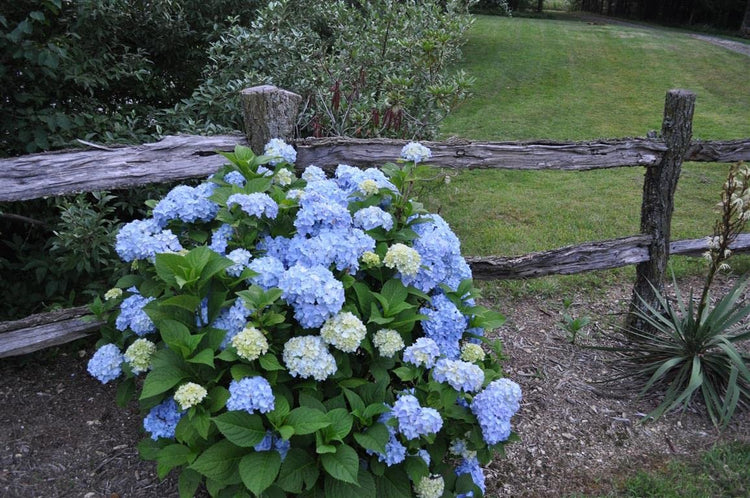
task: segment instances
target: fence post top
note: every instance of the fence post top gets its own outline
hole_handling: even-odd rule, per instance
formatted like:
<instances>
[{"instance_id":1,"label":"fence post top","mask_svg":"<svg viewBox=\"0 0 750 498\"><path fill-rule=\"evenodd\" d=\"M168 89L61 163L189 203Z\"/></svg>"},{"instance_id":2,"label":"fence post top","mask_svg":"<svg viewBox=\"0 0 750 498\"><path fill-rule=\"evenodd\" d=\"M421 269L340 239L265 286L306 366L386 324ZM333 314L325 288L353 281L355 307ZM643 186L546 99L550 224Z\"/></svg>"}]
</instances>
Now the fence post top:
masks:
<instances>
[{"instance_id":1,"label":"fence post top","mask_svg":"<svg viewBox=\"0 0 750 498\"><path fill-rule=\"evenodd\" d=\"M293 92L283 89L277 87L273 85L260 85L257 86L246 88L239 92L243 95L259 94L270 93L279 93L293 95L298 95Z\"/></svg>"},{"instance_id":2,"label":"fence post top","mask_svg":"<svg viewBox=\"0 0 750 498\"><path fill-rule=\"evenodd\" d=\"M685 89L681 89L677 88L679 89L672 89L668 90L667 94L672 96L690 98L695 98L696 94L693 91Z\"/></svg>"}]
</instances>

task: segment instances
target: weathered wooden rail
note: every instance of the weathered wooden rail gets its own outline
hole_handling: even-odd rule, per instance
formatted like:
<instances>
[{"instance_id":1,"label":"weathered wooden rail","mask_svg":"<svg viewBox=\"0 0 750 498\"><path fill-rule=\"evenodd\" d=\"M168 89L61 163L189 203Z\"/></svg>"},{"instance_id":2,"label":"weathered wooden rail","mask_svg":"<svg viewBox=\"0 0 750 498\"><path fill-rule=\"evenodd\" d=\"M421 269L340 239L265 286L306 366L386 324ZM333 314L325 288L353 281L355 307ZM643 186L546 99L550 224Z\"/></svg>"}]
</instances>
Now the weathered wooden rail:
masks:
<instances>
[{"instance_id":1,"label":"weathered wooden rail","mask_svg":"<svg viewBox=\"0 0 750 498\"><path fill-rule=\"evenodd\" d=\"M707 250L707 238L671 242L669 237L674 191L683 160L732 163L750 159L750 140L691 142L694 94L674 89L667 93L661 139L633 138L587 142L473 142L455 139L442 142L426 142L433 154L429 164L440 167L462 169L495 168L532 170L551 169L577 171L617 167L640 166L646 168L641 234L512 257L467 257L476 279L521 279L553 274L571 274L636 264L638 277L635 288L639 294L652 283L662 285L668 255L673 254L696 256ZM237 144L252 145L257 153L260 144L275 136L288 139L292 126L274 121L294 119L298 101L282 90L265 87L243 91L243 105L246 121L254 123L247 138L239 135L203 137L184 135L167 137L156 143L125 147L94 147L84 150L60 151L0 160L0 201L21 201L47 196L125 187L208 176L226 162L219 152L231 152ZM25 353L80 338L100 326L87 315L84 307L36 315L17 321L0 323L0 358ZM331 170L341 163L363 167L378 166L397 157L406 140L328 138L296 140L297 166L302 169L312 164ZM750 234L742 234L732 247L735 252L750 251ZM264 119L251 119L246 112L259 112ZM269 123L265 128L258 126L259 121ZM274 106L281 107L274 117Z\"/></svg>"}]
</instances>

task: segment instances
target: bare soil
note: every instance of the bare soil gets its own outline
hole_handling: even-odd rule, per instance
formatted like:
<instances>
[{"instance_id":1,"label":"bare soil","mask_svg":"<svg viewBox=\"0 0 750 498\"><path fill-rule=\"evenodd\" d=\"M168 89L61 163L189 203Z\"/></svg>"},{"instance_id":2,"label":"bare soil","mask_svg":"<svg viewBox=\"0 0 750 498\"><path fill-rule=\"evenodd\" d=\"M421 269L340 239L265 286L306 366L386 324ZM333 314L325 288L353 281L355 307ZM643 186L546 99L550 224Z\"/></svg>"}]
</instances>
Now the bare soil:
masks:
<instances>
[{"instance_id":1,"label":"bare soil","mask_svg":"<svg viewBox=\"0 0 750 498\"><path fill-rule=\"evenodd\" d=\"M621 479L640 469L657 468L673 457L690 457L719 441L750 441L750 417L747 411L738 413L728 429L719 434L697 405L687 410L670 413L656 423L640 424L641 417L656 406L656 399L639 399L633 386L596 383L612 373L606 354L583 346L608 343L618 335L617 329L630 297L630 285L620 285L598 291L595 299L574 295L570 312L575 316L590 316L591 324L580 333L575 346L566 340L566 333L560 326L562 301L532 297L487 304L508 315L507 324L498 331L505 345L507 375L521 385L525 396L520 411L512 421L521 440L507 446L506 458L499 458L486 469L489 496L562 496L577 493L614 496ZM136 445L143 436L140 416L135 405L123 411L115 405L115 386L101 384L86 373L86 364L94 349L91 340L14 359L0 360L0 497L108 497L177 497L176 479L172 475L159 482L153 463L139 460ZM733 283L729 279L718 283L716 294Z\"/></svg>"}]
</instances>

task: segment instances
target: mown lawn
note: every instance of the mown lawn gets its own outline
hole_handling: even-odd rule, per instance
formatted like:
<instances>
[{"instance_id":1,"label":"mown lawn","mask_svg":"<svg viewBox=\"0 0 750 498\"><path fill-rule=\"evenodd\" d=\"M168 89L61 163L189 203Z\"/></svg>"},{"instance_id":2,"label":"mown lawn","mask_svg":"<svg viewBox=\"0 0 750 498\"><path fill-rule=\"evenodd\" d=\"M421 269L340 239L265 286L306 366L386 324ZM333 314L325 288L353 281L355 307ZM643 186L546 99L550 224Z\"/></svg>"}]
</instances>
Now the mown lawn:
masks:
<instances>
[{"instance_id":1,"label":"mown lawn","mask_svg":"<svg viewBox=\"0 0 750 498\"><path fill-rule=\"evenodd\" d=\"M478 140L525 140L532 139L587 140L645 135L650 130L660 130L665 94L670 88L685 88L698 94L692 136L701 139L726 139L750 137L750 58L670 30L590 24L562 16L555 20L478 16L464 51L465 58L458 68L476 78L475 94L442 123L441 136L456 136ZM562 172L472 171L452 177L449 185L435 181L422 194L430 208L439 210L461 237L466 255L511 255L637 233L639 228L643 168L633 168L571 173ZM714 223L714 208L729 165L702 163L686 163L678 188L672 238L695 238L710 234ZM631 277L633 268L573 277L559 277L504 286L556 290L560 284L601 283L602 279ZM673 257L678 275L703 270L700 261ZM737 257L738 269L747 269L747 261Z\"/></svg>"}]
</instances>

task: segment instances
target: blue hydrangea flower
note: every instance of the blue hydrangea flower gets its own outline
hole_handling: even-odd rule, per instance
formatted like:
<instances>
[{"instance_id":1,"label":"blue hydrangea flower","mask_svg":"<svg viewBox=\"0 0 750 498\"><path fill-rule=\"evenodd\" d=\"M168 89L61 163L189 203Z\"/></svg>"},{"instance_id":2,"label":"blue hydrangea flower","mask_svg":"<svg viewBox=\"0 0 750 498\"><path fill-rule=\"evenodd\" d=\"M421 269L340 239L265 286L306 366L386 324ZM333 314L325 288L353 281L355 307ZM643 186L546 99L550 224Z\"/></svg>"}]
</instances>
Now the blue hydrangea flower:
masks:
<instances>
[{"instance_id":1,"label":"blue hydrangea flower","mask_svg":"<svg viewBox=\"0 0 750 498\"><path fill-rule=\"evenodd\" d=\"M311 377L319 381L323 381L336 372L337 368L334 356L329 352L326 344L320 336L297 336L288 340L284 347L283 354L283 360L290 374L294 377L309 378Z\"/></svg>"},{"instance_id":2,"label":"blue hydrangea flower","mask_svg":"<svg viewBox=\"0 0 750 498\"><path fill-rule=\"evenodd\" d=\"M287 266L287 256L289 253L289 247L291 242L290 238L280 236L276 237L271 237L270 235L266 235L261 237L258 243L258 249L265 252L266 255L277 259Z\"/></svg>"},{"instance_id":3,"label":"blue hydrangea flower","mask_svg":"<svg viewBox=\"0 0 750 498\"><path fill-rule=\"evenodd\" d=\"M222 255L226 254L228 244L231 239L233 232L231 225L224 223L217 229L213 231L209 248L214 251Z\"/></svg>"},{"instance_id":4,"label":"blue hydrangea flower","mask_svg":"<svg viewBox=\"0 0 750 498\"><path fill-rule=\"evenodd\" d=\"M116 379L121 375L122 371L121 367L124 357L119 348L114 344L106 344L97 350L88 363L87 370L91 375L104 384Z\"/></svg>"},{"instance_id":5,"label":"blue hydrangea flower","mask_svg":"<svg viewBox=\"0 0 750 498\"><path fill-rule=\"evenodd\" d=\"M219 209L218 205L209 199L216 187L213 182L207 182L194 187L183 185L178 186L171 190L153 209L153 219L163 228L170 220L178 219L186 223L192 223L197 221L206 222L211 221L216 215Z\"/></svg>"},{"instance_id":6,"label":"blue hydrangea flower","mask_svg":"<svg viewBox=\"0 0 750 498\"><path fill-rule=\"evenodd\" d=\"M301 176L308 184L319 181L323 181L327 179L325 172L320 168L313 165L308 165L305 169Z\"/></svg>"},{"instance_id":7,"label":"blue hydrangea flower","mask_svg":"<svg viewBox=\"0 0 750 498\"><path fill-rule=\"evenodd\" d=\"M294 265L285 272L279 280L279 287L282 291L282 297L294 310L294 316L303 328L314 328L319 327L330 317L338 313L344 304L345 298L343 284L334 277L330 270L321 266L306 267L301 265Z\"/></svg>"},{"instance_id":8,"label":"blue hydrangea flower","mask_svg":"<svg viewBox=\"0 0 750 498\"><path fill-rule=\"evenodd\" d=\"M249 194L233 194L228 197L226 204L228 208L235 204L240 206L241 210L251 216L259 217L264 216L270 219L275 219L278 214L278 205L268 194L262 193L253 193Z\"/></svg>"},{"instance_id":9,"label":"blue hydrangea flower","mask_svg":"<svg viewBox=\"0 0 750 498\"><path fill-rule=\"evenodd\" d=\"M161 437L166 438L173 438L174 436L176 427L185 412L179 410L177 404L173 398L169 398L150 410L148 415L144 419L143 425L145 430L150 433L153 440L156 440Z\"/></svg>"},{"instance_id":10,"label":"blue hydrangea flower","mask_svg":"<svg viewBox=\"0 0 750 498\"><path fill-rule=\"evenodd\" d=\"M231 276L238 277L246 267L247 267L252 256L250 252L243 248L239 248L230 252L227 257L232 260L235 264L226 268L226 273Z\"/></svg>"},{"instance_id":11,"label":"blue hydrangea flower","mask_svg":"<svg viewBox=\"0 0 750 498\"><path fill-rule=\"evenodd\" d=\"M393 417L398 420L398 431L405 436L407 440L415 439L423 435L433 434L438 432L442 427L443 421L438 411L432 408L421 407L416 397L410 394L402 394L395 402L391 411Z\"/></svg>"},{"instance_id":12,"label":"blue hydrangea flower","mask_svg":"<svg viewBox=\"0 0 750 498\"><path fill-rule=\"evenodd\" d=\"M259 452L264 451L276 450L280 455L283 462L290 448L290 441L282 439L278 434L272 431L268 430L262 441L254 446L254 450Z\"/></svg>"},{"instance_id":13,"label":"blue hydrangea flower","mask_svg":"<svg viewBox=\"0 0 750 498\"><path fill-rule=\"evenodd\" d=\"M423 337L417 339L413 344L405 349L403 356L403 360L416 366L424 366L431 369L435 363L436 358L440 357L440 350L436 342L429 338Z\"/></svg>"},{"instance_id":14,"label":"blue hydrangea flower","mask_svg":"<svg viewBox=\"0 0 750 498\"><path fill-rule=\"evenodd\" d=\"M378 459L380 462L384 462L388 467L403 462L406 457L406 447L397 439L395 428L388 426L389 434L389 439L385 447L386 453L377 453ZM369 454L375 454L370 450L365 450Z\"/></svg>"},{"instance_id":15,"label":"blue hydrangea flower","mask_svg":"<svg viewBox=\"0 0 750 498\"><path fill-rule=\"evenodd\" d=\"M337 183L342 190L346 192L348 196L353 196L356 198L362 198L360 190L361 184L367 180L373 181L379 189L387 188L394 192L398 191L396 187L392 184L381 170L376 168L370 168L363 170L347 165L342 164L337 167L335 175Z\"/></svg>"},{"instance_id":16,"label":"blue hydrangea flower","mask_svg":"<svg viewBox=\"0 0 750 498\"><path fill-rule=\"evenodd\" d=\"M329 180L325 180L307 184L300 201L300 208L294 221L294 225L300 235L315 235L322 229L348 228L352 226L352 218L348 208L346 193L338 188L335 183Z\"/></svg>"},{"instance_id":17,"label":"blue hydrangea flower","mask_svg":"<svg viewBox=\"0 0 750 498\"><path fill-rule=\"evenodd\" d=\"M245 306L244 302L241 298L237 298L231 307L223 309L211 324L211 327L228 331L227 332L220 347L226 348L234 336L241 332L247 323L247 319L253 311Z\"/></svg>"},{"instance_id":18,"label":"blue hydrangea flower","mask_svg":"<svg viewBox=\"0 0 750 498\"><path fill-rule=\"evenodd\" d=\"M412 285L425 292L429 292L442 284L448 285L451 289L455 290L461 281L471 277L471 269L461 255L459 240L444 220L438 214L432 214L428 216L413 216L408 221L419 221L411 226L419 237L413 241L413 248L421 255L421 267L415 276L401 277L405 284Z\"/></svg>"},{"instance_id":19,"label":"blue hydrangea flower","mask_svg":"<svg viewBox=\"0 0 750 498\"><path fill-rule=\"evenodd\" d=\"M209 321L208 312L208 297L203 298L198 309L196 311L196 326L200 328L208 325L208 319Z\"/></svg>"},{"instance_id":20,"label":"blue hydrangea flower","mask_svg":"<svg viewBox=\"0 0 750 498\"><path fill-rule=\"evenodd\" d=\"M424 449L420 449L417 453L417 456L421 457L425 463L429 466L431 462L431 458L429 453Z\"/></svg>"},{"instance_id":21,"label":"blue hydrangea flower","mask_svg":"<svg viewBox=\"0 0 750 498\"><path fill-rule=\"evenodd\" d=\"M167 252L177 252L183 249L176 235L169 230L163 229L152 219L135 220L121 227L116 236L115 250L123 261L129 262L140 259L147 259L152 260L156 254Z\"/></svg>"},{"instance_id":22,"label":"blue hydrangea flower","mask_svg":"<svg viewBox=\"0 0 750 498\"><path fill-rule=\"evenodd\" d=\"M315 236L309 237L297 234L290 241L285 253L286 258L285 263L290 266L297 264L309 267L316 266L329 267L333 264L339 272L347 269L351 272L356 272L359 267L359 260L365 252L375 250L375 240L360 229L321 229Z\"/></svg>"},{"instance_id":23,"label":"blue hydrangea flower","mask_svg":"<svg viewBox=\"0 0 750 498\"><path fill-rule=\"evenodd\" d=\"M484 372L480 367L472 363L459 360L453 360L446 358L440 358L436 363L432 371L432 375L435 381L442 383L448 383L452 387L458 391L473 392L480 390L484 381Z\"/></svg>"},{"instance_id":24,"label":"blue hydrangea flower","mask_svg":"<svg viewBox=\"0 0 750 498\"><path fill-rule=\"evenodd\" d=\"M443 293L432 296L431 306L422 308L418 311L428 317L421 322L426 336L434 340L440 349L441 354L451 359L457 359L460 355L460 341L469 321L452 302Z\"/></svg>"},{"instance_id":25,"label":"blue hydrangea flower","mask_svg":"<svg viewBox=\"0 0 750 498\"><path fill-rule=\"evenodd\" d=\"M275 157L269 161L271 165L276 165L283 161L285 161L290 164L294 164L296 160L296 151L292 146L287 144L281 139L277 138L273 138L264 146L264 155Z\"/></svg>"},{"instance_id":26,"label":"blue hydrangea flower","mask_svg":"<svg viewBox=\"0 0 750 498\"><path fill-rule=\"evenodd\" d=\"M224 181L230 184L236 185L243 188L246 183L246 180L242 173L238 171L231 171L224 176Z\"/></svg>"},{"instance_id":27,"label":"blue hydrangea flower","mask_svg":"<svg viewBox=\"0 0 750 498\"><path fill-rule=\"evenodd\" d=\"M249 279L251 283L258 285L265 290L278 286L279 279L286 270L283 263L278 258L271 256L266 256L257 258L250 262L248 267L252 270L258 273Z\"/></svg>"},{"instance_id":28,"label":"blue hydrangea flower","mask_svg":"<svg viewBox=\"0 0 750 498\"><path fill-rule=\"evenodd\" d=\"M115 325L117 330L124 331L129 328L138 336L142 336L156 331L156 327L143 309L146 304L154 300L153 297L144 297L136 293L123 300L120 306L120 312L116 319ZM130 291L136 291L133 287Z\"/></svg>"},{"instance_id":29,"label":"blue hydrangea flower","mask_svg":"<svg viewBox=\"0 0 750 498\"><path fill-rule=\"evenodd\" d=\"M409 142L401 149L400 157L408 161L413 161L414 163L418 163L430 158L432 155L431 150L418 142Z\"/></svg>"},{"instance_id":30,"label":"blue hydrangea flower","mask_svg":"<svg viewBox=\"0 0 750 498\"><path fill-rule=\"evenodd\" d=\"M371 206L358 210L354 215L353 220L354 226L361 228L364 230L371 230L375 228L380 227L387 231L392 229L394 223L392 215L389 213L376 206Z\"/></svg>"},{"instance_id":31,"label":"blue hydrangea flower","mask_svg":"<svg viewBox=\"0 0 750 498\"><path fill-rule=\"evenodd\" d=\"M226 405L228 411L244 410L252 414L257 410L261 413L267 413L273 410L275 405L275 399L270 385L266 379L259 376L244 378L238 381L235 380L230 383L229 390L230 396Z\"/></svg>"},{"instance_id":32,"label":"blue hydrangea flower","mask_svg":"<svg viewBox=\"0 0 750 498\"><path fill-rule=\"evenodd\" d=\"M475 457L471 458L464 458L456 468L455 471L458 476L465 474L470 474L474 483L482 492L484 494L486 490L484 473L482 468L479 463L478 459Z\"/></svg>"},{"instance_id":33,"label":"blue hydrangea flower","mask_svg":"<svg viewBox=\"0 0 750 498\"><path fill-rule=\"evenodd\" d=\"M519 409L522 395L520 386L506 378L502 378L491 382L483 391L476 395L470 405L480 424L482 431L483 438L490 446L508 439L511 432L510 419Z\"/></svg>"}]
</instances>

